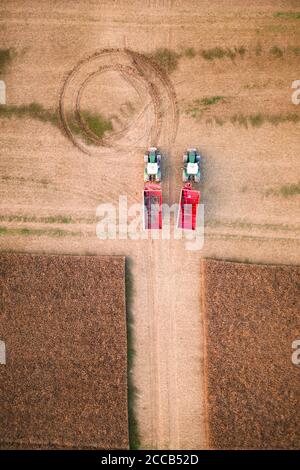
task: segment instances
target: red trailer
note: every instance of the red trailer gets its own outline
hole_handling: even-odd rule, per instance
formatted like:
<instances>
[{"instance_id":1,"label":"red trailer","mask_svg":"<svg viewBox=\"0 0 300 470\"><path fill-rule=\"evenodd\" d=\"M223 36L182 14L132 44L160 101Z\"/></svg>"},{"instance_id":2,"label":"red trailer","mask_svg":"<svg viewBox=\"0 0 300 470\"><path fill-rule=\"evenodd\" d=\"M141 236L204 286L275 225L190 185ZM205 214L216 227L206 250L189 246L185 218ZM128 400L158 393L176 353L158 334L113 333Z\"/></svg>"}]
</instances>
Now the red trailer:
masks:
<instances>
[{"instance_id":1,"label":"red trailer","mask_svg":"<svg viewBox=\"0 0 300 470\"><path fill-rule=\"evenodd\" d=\"M144 230L151 229L162 229L162 193L160 184L154 183L147 183L144 187L143 202L144 200L143 221Z\"/></svg>"},{"instance_id":2,"label":"red trailer","mask_svg":"<svg viewBox=\"0 0 300 470\"><path fill-rule=\"evenodd\" d=\"M177 228L181 229L196 230L197 218L197 212L198 206L200 202L200 192L193 189L191 183L186 183L184 187L182 188L179 206L179 209L177 223Z\"/></svg>"}]
</instances>

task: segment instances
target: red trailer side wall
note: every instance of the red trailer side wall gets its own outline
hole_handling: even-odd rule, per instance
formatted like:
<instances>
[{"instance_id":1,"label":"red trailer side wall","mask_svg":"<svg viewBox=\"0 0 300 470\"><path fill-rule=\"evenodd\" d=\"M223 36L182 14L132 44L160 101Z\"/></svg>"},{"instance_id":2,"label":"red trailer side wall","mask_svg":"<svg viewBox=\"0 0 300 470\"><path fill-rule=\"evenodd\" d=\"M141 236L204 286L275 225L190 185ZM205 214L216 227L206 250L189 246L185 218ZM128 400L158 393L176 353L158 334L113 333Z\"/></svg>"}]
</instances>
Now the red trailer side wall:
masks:
<instances>
[{"instance_id":1,"label":"red trailer side wall","mask_svg":"<svg viewBox=\"0 0 300 470\"><path fill-rule=\"evenodd\" d=\"M200 192L193 190L189 188L183 188L181 194L179 211L178 222L178 228L192 230L196 230L197 218L197 211L198 205L200 201Z\"/></svg>"},{"instance_id":2,"label":"red trailer side wall","mask_svg":"<svg viewBox=\"0 0 300 470\"><path fill-rule=\"evenodd\" d=\"M144 192L144 229L162 229L162 194L160 189L152 189L145 187Z\"/></svg>"}]
</instances>

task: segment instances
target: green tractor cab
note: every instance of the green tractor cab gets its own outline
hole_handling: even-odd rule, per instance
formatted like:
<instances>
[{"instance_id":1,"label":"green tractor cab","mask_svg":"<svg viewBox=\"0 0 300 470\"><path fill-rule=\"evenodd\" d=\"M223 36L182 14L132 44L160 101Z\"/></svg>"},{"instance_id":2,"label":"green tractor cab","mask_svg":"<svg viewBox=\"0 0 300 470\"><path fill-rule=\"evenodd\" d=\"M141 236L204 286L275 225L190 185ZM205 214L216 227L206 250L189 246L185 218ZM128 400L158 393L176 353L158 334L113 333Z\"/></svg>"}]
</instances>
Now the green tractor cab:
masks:
<instances>
[{"instance_id":1,"label":"green tractor cab","mask_svg":"<svg viewBox=\"0 0 300 470\"><path fill-rule=\"evenodd\" d=\"M144 156L144 182L160 182L161 180L161 156L157 148L155 147L150 147Z\"/></svg>"},{"instance_id":2,"label":"green tractor cab","mask_svg":"<svg viewBox=\"0 0 300 470\"><path fill-rule=\"evenodd\" d=\"M200 162L201 158L199 153L198 153L196 149L188 149L186 153L183 156L183 164L184 162L183 172L182 179L183 177L183 182L194 182L199 183L200 181Z\"/></svg>"}]
</instances>

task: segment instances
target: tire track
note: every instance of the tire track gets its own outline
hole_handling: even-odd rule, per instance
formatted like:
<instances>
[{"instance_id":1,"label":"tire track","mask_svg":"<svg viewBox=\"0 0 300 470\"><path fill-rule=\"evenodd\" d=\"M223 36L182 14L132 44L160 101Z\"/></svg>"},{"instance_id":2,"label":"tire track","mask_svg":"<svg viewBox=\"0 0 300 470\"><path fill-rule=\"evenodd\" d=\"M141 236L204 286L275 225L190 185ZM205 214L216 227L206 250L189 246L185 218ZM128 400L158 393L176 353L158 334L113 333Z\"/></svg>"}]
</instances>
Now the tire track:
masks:
<instances>
[{"instance_id":1,"label":"tire track","mask_svg":"<svg viewBox=\"0 0 300 470\"><path fill-rule=\"evenodd\" d=\"M151 392L150 397L150 411L151 433L151 448L158 448L159 440L160 418L159 407L160 409L159 400L159 354L158 345L159 347L158 334L157 315L155 307L156 292L154 288L153 265L153 241L151 238L148 242L147 250L145 253L144 261L147 268L147 300L149 320L149 368L150 384L149 388Z\"/></svg>"},{"instance_id":2,"label":"tire track","mask_svg":"<svg viewBox=\"0 0 300 470\"><path fill-rule=\"evenodd\" d=\"M145 145L170 145L176 138L179 119L179 115L176 96L173 86L166 73L151 59L139 53L126 49L104 49L80 61L68 75L63 84L59 101L59 114L62 127L66 134L75 146L85 153L90 154L101 154L101 147L121 149L131 147L136 143L140 143L145 134L137 123L148 113L153 123L149 127L146 123L147 139ZM86 87L94 78L108 71L114 71L119 72L129 85L134 88L138 95L145 103L141 113L121 130L113 132L100 138L89 127L82 113L80 103ZM130 138L132 133L137 130L142 134L137 136L134 143ZM74 130L74 126L80 130L81 137ZM88 147L87 143L93 144ZM152 106L148 107L150 102Z\"/></svg>"}]
</instances>

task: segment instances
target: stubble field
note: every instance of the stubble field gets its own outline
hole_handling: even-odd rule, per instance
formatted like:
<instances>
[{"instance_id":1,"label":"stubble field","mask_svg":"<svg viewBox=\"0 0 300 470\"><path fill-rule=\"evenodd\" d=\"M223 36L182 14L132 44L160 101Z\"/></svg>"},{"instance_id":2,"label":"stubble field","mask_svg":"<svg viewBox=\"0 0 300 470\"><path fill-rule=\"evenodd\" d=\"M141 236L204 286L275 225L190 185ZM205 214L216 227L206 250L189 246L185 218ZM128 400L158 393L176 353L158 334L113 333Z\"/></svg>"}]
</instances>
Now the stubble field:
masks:
<instances>
[{"instance_id":1,"label":"stubble field","mask_svg":"<svg viewBox=\"0 0 300 470\"><path fill-rule=\"evenodd\" d=\"M9 1L1 7L0 36L1 49L10 50L10 57L1 68L0 79L5 80L7 91L7 108L0 107L1 161L0 244L3 251L53 253L123 255L130 261L134 292L132 302L136 353L132 376L137 389L136 408L142 448L205 448L203 394L203 335L199 281L201 257L212 257L270 263L299 263L299 141L300 109L291 102L291 83L299 78L300 42L299 16L300 1L256 1L219 1L79 2L52 1ZM181 158L186 147L197 146L203 156L202 200L205 206L205 243L202 251L187 251L182 240L99 240L96 235L96 208L103 203L118 204L119 195L127 196L128 205L141 202L144 147L159 144L163 155L163 199L170 204L178 202L181 180Z\"/></svg>"}]
</instances>

